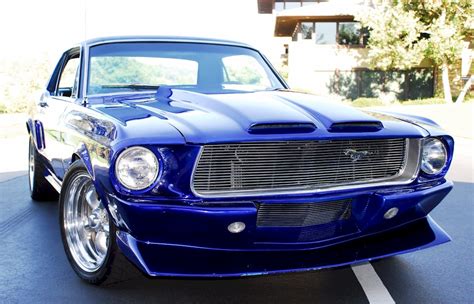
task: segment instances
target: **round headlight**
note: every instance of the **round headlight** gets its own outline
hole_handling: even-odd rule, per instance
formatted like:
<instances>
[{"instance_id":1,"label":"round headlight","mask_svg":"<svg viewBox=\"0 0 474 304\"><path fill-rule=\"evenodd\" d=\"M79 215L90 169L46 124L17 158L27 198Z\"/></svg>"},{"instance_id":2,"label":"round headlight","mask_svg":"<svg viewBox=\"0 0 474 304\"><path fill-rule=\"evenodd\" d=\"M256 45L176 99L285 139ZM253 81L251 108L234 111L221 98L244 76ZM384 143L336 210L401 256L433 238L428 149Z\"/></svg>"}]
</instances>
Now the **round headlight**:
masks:
<instances>
[{"instance_id":1,"label":"round headlight","mask_svg":"<svg viewBox=\"0 0 474 304\"><path fill-rule=\"evenodd\" d=\"M447 161L447 151L445 145L439 140L435 138L428 138L423 140L422 155L421 170L426 173L431 175L440 173L446 165Z\"/></svg>"},{"instance_id":2,"label":"round headlight","mask_svg":"<svg viewBox=\"0 0 474 304\"><path fill-rule=\"evenodd\" d=\"M159 163L155 154L148 149L143 147L132 147L122 152L117 159L115 167L116 176L120 183L127 188L133 190L142 190L152 185L155 181L158 175L159 169Z\"/></svg>"}]
</instances>

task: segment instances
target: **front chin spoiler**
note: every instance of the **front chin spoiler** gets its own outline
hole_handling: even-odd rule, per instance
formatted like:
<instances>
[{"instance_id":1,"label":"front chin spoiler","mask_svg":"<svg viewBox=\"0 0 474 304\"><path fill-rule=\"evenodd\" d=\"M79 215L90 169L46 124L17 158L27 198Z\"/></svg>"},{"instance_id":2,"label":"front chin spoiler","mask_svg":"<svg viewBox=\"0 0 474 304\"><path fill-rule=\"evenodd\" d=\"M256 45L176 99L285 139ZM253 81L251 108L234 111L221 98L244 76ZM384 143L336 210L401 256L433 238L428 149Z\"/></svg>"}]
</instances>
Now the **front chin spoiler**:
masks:
<instances>
[{"instance_id":1,"label":"front chin spoiler","mask_svg":"<svg viewBox=\"0 0 474 304\"><path fill-rule=\"evenodd\" d=\"M450 241L450 236L429 217L424 218L389 231L322 248L307 250L278 251L272 250L265 251L235 250L182 246L182 245L141 242L124 232L118 234L117 242L124 254L138 267L145 273L151 276L211 277L226 277L249 276L293 272L308 271L360 263L423 249L445 243Z\"/></svg>"}]
</instances>

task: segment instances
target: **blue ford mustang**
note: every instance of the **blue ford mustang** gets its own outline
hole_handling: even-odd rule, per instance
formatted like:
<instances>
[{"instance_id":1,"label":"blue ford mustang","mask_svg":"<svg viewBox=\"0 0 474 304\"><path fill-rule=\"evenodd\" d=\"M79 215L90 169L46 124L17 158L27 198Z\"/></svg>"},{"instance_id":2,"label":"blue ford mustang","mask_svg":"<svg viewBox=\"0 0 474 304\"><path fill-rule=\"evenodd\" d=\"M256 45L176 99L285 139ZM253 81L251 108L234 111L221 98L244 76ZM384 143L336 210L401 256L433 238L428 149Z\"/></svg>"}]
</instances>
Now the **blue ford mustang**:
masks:
<instances>
[{"instance_id":1,"label":"blue ford mustang","mask_svg":"<svg viewBox=\"0 0 474 304\"><path fill-rule=\"evenodd\" d=\"M29 182L32 198L37 201L54 199L59 193L61 235L68 260L79 277L95 285L113 277L122 264L133 264L149 276L239 276L310 270L361 262L429 247L450 241L449 236L427 215L451 190L453 184L444 178L453 156L454 140L430 120L421 117L357 110L313 95L292 92L262 54L248 45L227 41L192 38L136 36L93 39L67 50L60 59L27 125L30 136L29 161Z\"/></svg>"}]
</instances>

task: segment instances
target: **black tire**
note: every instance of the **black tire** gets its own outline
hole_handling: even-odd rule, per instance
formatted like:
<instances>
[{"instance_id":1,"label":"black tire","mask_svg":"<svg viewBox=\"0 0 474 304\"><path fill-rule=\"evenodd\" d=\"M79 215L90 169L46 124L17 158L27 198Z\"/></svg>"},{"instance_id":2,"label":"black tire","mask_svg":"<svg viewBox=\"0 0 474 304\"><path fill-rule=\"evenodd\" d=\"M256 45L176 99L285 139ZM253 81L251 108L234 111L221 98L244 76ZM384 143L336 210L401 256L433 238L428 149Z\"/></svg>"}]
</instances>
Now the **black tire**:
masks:
<instances>
[{"instance_id":1,"label":"black tire","mask_svg":"<svg viewBox=\"0 0 474 304\"><path fill-rule=\"evenodd\" d=\"M94 271L87 271L81 268L71 252L66 233L64 215L67 202L65 201L70 197L71 183L77 176L86 174L89 175L87 170L82 161L78 160L72 164L64 179L59 200L59 220L62 242L68 260L73 269L80 278L90 284L99 285L103 283L112 284L128 280L134 276L141 276L137 269L132 266L119 249L116 240L117 229L111 217L107 212L109 230L107 251L104 259L100 267ZM83 192L81 195L86 195Z\"/></svg>"},{"instance_id":2,"label":"black tire","mask_svg":"<svg viewBox=\"0 0 474 304\"><path fill-rule=\"evenodd\" d=\"M53 201L58 199L58 193L50 183L49 183L44 176L45 169L43 164L40 160L40 156L33 141L33 139L30 135L29 144L29 160L28 176L30 195L33 200L38 201Z\"/></svg>"}]
</instances>

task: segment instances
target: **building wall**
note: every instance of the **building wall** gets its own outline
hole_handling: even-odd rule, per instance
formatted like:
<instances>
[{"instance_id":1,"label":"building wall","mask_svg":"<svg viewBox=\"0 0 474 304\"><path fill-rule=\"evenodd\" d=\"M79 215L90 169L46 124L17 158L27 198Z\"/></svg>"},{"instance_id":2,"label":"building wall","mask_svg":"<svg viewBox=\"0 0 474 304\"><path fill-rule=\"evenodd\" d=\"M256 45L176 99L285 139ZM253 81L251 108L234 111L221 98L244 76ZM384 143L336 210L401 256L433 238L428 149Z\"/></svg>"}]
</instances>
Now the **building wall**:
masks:
<instances>
[{"instance_id":1,"label":"building wall","mask_svg":"<svg viewBox=\"0 0 474 304\"><path fill-rule=\"evenodd\" d=\"M330 81L337 70L342 71L351 71L356 68L368 67L364 62L364 57L365 59L368 51L364 48L350 48L333 45L317 45L312 41L298 41L289 43L288 66L288 81L290 85L295 88L313 91L320 94L329 94Z\"/></svg>"},{"instance_id":2,"label":"building wall","mask_svg":"<svg viewBox=\"0 0 474 304\"><path fill-rule=\"evenodd\" d=\"M361 47L350 47L338 45L317 45L313 40L298 40L289 43L288 66L288 83L293 89L309 91L319 95L333 95L344 98L351 99L362 97L385 97L389 99L401 99L423 97L429 97L433 95L434 75L434 70L429 62L422 62L417 70L409 71L394 71L390 72L370 71L367 59L368 49ZM421 83L415 79L424 77L426 83Z\"/></svg>"}]
</instances>

